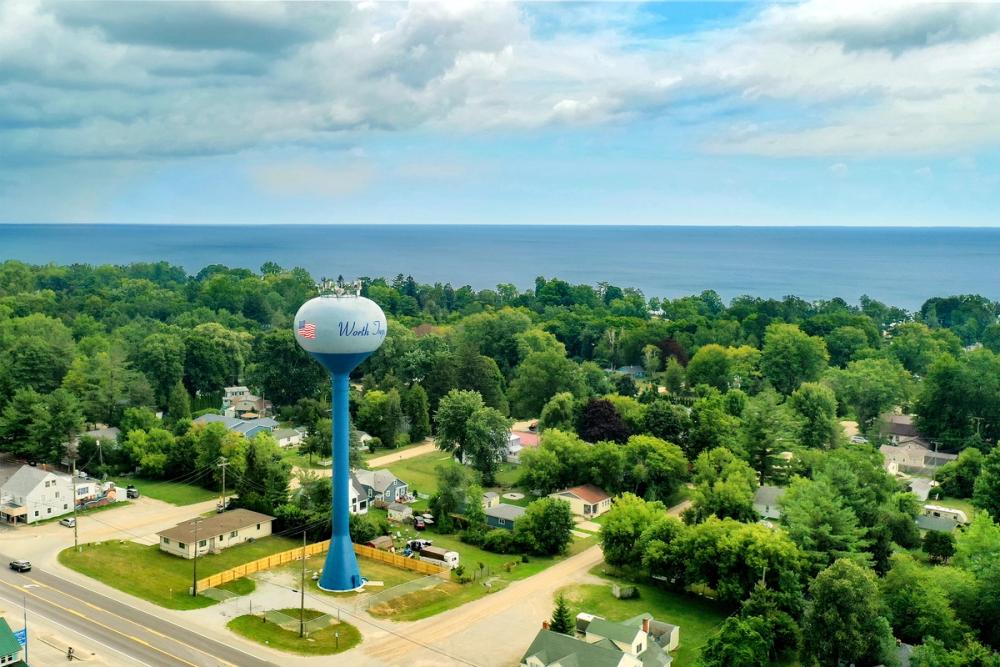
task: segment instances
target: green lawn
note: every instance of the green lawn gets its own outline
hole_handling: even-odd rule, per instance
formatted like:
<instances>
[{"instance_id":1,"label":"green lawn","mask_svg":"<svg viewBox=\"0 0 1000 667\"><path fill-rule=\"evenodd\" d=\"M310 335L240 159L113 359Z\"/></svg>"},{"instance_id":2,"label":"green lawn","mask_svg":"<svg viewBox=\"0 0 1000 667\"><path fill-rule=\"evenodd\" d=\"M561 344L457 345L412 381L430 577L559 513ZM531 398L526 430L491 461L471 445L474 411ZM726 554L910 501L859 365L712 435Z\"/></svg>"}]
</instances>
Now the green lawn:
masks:
<instances>
[{"instance_id":1,"label":"green lawn","mask_svg":"<svg viewBox=\"0 0 1000 667\"><path fill-rule=\"evenodd\" d=\"M116 502L101 506L86 509L78 510L76 514L77 518L84 518L88 515L94 514L130 505L130 501L123 499ZM37 526L60 521L66 518L71 518L75 515L71 512L66 514L52 517L33 522L30 526ZM72 530L68 526L67 530Z\"/></svg>"},{"instance_id":2,"label":"green lawn","mask_svg":"<svg viewBox=\"0 0 1000 667\"><path fill-rule=\"evenodd\" d=\"M363 557L358 557L358 563L362 576L371 581L381 581L384 585L380 587L373 587L368 590L378 592L421 577L420 573L402 569L382 562ZM325 563L326 557L326 552L311 556L306 559L306 577L311 583L312 589L323 594L341 597L349 597L359 594L353 591L345 593L329 593L318 588L318 581L312 581L312 573L321 571ZM301 575L301 560L281 567L279 571L287 573L298 579Z\"/></svg>"},{"instance_id":3,"label":"green lawn","mask_svg":"<svg viewBox=\"0 0 1000 667\"><path fill-rule=\"evenodd\" d=\"M298 446L292 446L282 450L282 459L293 466L303 469L309 469L320 470L329 468L330 464L329 458L325 462L321 462L322 457L314 454L310 457L309 455L300 453Z\"/></svg>"},{"instance_id":4,"label":"green lawn","mask_svg":"<svg viewBox=\"0 0 1000 667\"><path fill-rule=\"evenodd\" d=\"M644 584L637 584L621 581L639 588L639 598L620 600L612 595L611 578L601 574L605 565L600 565L591 572L607 579L608 584L577 584L560 589L567 599L573 616L580 612L588 612L616 621L626 620L645 612L651 613L656 619L680 626L680 645L674 654L676 667L693 665L704 643L714 634L725 619L733 610L724 605L701 597Z\"/></svg>"},{"instance_id":5,"label":"green lawn","mask_svg":"<svg viewBox=\"0 0 1000 667\"><path fill-rule=\"evenodd\" d=\"M965 512L971 522L976 509L968 499L962 499L950 497L945 497L938 500L928 499L925 504L934 504L961 510Z\"/></svg>"},{"instance_id":6,"label":"green lawn","mask_svg":"<svg viewBox=\"0 0 1000 667\"><path fill-rule=\"evenodd\" d=\"M575 538L566 557L545 557L529 556L527 563L521 561L521 556L513 554L496 554L462 542L455 535L446 535L425 531L422 536L432 540L435 546L459 552L460 564L464 565L468 574L479 571L479 562L485 566L483 571L486 579L493 577L497 578L490 590L498 590L510 582L534 575L569 556L579 553L597 542L595 537ZM451 581L433 588L405 595L383 604L377 605L369 610L374 616L403 621L425 618L484 596L490 592L478 581L462 584Z\"/></svg>"},{"instance_id":7,"label":"green lawn","mask_svg":"<svg viewBox=\"0 0 1000 667\"><path fill-rule=\"evenodd\" d=\"M377 449L373 452L363 448L361 455L361 459L366 463L371 459L392 454L396 454L404 452L408 450L428 443L432 441L428 439L423 441L411 444L394 449L382 448Z\"/></svg>"},{"instance_id":8,"label":"green lawn","mask_svg":"<svg viewBox=\"0 0 1000 667\"><path fill-rule=\"evenodd\" d=\"M437 487L437 476L435 470L438 465L451 466L461 466L454 458L446 452L435 451L426 454L395 462L385 467L398 477L409 485L410 492L418 491L424 494L433 494Z\"/></svg>"},{"instance_id":9,"label":"green lawn","mask_svg":"<svg viewBox=\"0 0 1000 667\"><path fill-rule=\"evenodd\" d=\"M219 491L210 490L198 485L132 477L113 478L116 485L124 489L129 484L134 484L141 494L178 506L188 505L213 499L219 497Z\"/></svg>"},{"instance_id":10,"label":"green lawn","mask_svg":"<svg viewBox=\"0 0 1000 667\"><path fill-rule=\"evenodd\" d=\"M306 638L300 638L298 631L287 630L257 615L244 615L233 619L226 625L230 630L246 638L279 650L304 655L328 655L342 652L354 647L361 641L361 635L357 628L345 622L334 623L324 629L312 632ZM322 612L306 609L305 618L309 620L322 616ZM282 609L281 612L298 619L299 609Z\"/></svg>"},{"instance_id":11,"label":"green lawn","mask_svg":"<svg viewBox=\"0 0 1000 667\"><path fill-rule=\"evenodd\" d=\"M170 609L190 609L211 606L217 602L204 596L193 597L189 594L192 578L193 561L165 553L157 545L147 546L131 542L108 541L83 545L79 553L71 547L60 552L59 560L63 565L127 593ZM299 546L299 541L281 537L272 536L227 549L218 554L208 554L197 558L197 577L201 578L262 557ZM236 592L247 584L234 584Z\"/></svg>"}]
</instances>

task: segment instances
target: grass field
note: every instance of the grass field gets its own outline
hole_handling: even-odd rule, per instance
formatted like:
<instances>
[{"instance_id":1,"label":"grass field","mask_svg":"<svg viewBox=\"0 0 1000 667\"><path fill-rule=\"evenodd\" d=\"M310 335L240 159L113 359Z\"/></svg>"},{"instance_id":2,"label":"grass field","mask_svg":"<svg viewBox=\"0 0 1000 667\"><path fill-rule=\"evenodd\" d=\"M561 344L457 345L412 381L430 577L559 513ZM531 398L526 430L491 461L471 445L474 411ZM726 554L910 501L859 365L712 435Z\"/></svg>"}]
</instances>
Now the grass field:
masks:
<instances>
[{"instance_id":1,"label":"grass field","mask_svg":"<svg viewBox=\"0 0 1000 667\"><path fill-rule=\"evenodd\" d=\"M426 454L395 462L385 467L409 485L410 492L418 491L425 494L433 494L437 487L437 476L435 470L438 465L451 466L461 466L454 458L446 452L436 451Z\"/></svg>"},{"instance_id":2,"label":"grass field","mask_svg":"<svg viewBox=\"0 0 1000 667\"><path fill-rule=\"evenodd\" d=\"M494 584L488 591L479 580L464 584L447 582L433 588L407 594L373 607L369 611L373 616L402 621L417 620L451 609L500 589L508 583L535 575L563 559L580 552L596 543L596 537L575 539L565 557L544 557L528 556L528 562L522 562L519 555L492 553L462 542L455 536L426 532L422 535L432 540L435 546L458 552L460 556L460 563L465 566L467 574L479 572L479 563L483 564L484 579L497 578Z\"/></svg>"},{"instance_id":3,"label":"grass field","mask_svg":"<svg viewBox=\"0 0 1000 667\"><path fill-rule=\"evenodd\" d=\"M361 635L357 628L345 622L335 623L326 628L310 633L306 638L300 638L298 632L285 629L256 615L244 615L233 619L226 625L230 630L246 638L278 650L304 655L330 655L348 650L361 642ZM306 608L304 617L309 620L323 616L322 612ZM299 616L299 609L281 609L282 613L295 618Z\"/></svg>"},{"instance_id":4,"label":"grass field","mask_svg":"<svg viewBox=\"0 0 1000 667\"><path fill-rule=\"evenodd\" d=\"M419 573L406 570L364 557L358 557L358 563L362 576L371 581L381 581L384 585L380 588L374 587L368 590L384 590L423 576ZM321 571L325 563L326 552L309 556L306 560L306 577L311 583L311 587L315 592L338 597L350 597L360 594L352 591L344 593L332 593L319 589L317 581L312 581L312 573ZM275 570L291 576L297 581L301 574L301 561L296 561Z\"/></svg>"},{"instance_id":5,"label":"grass field","mask_svg":"<svg viewBox=\"0 0 1000 667\"><path fill-rule=\"evenodd\" d=\"M79 553L71 547L60 552L58 561L74 570L124 592L170 609L193 609L214 605L216 601L203 596L192 597L189 592L192 581L193 561L162 552L157 545L147 546L131 542L108 541L83 545ZM262 557L299 546L298 540L272 536L227 549L218 554L207 554L198 558L197 577L201 578ZM247 584L233 584L238 590Z\"/></svg>"},{"instance_id":6,"label":"grass field","mask_svg":"<svg viewBox=\"0 0 1000 667\"><path fill-rule=\"evenodd\" d=\"M639 588L639 598L620 600L612 596L611 579L605 584L580 584L568 586L560 591L564 594L574 616L580 612L588 612L616 621L623 621L645 612L651 613L656 619L680 626L680 644L673 654L678 667L693 665L704 643L714 634L725 619L733 610L714 601L681 592L672 591L644 584L628 583ZM604 566L600 565L591 572L598 575Z\"/></svg>"},{"instance_id":7,"label":"grass field","mask_svg":"<svg viewBox=\"0 0 1000 667\"><path fill-rule=\"evenodd\" d=\"M179 506L189 505L210 500L219 496L218 490L213 491L197 485L140 478L114 478L115 484L123 488L129 484L134 484L141 494L168 503Z\"/></svg>"}]
</instances>

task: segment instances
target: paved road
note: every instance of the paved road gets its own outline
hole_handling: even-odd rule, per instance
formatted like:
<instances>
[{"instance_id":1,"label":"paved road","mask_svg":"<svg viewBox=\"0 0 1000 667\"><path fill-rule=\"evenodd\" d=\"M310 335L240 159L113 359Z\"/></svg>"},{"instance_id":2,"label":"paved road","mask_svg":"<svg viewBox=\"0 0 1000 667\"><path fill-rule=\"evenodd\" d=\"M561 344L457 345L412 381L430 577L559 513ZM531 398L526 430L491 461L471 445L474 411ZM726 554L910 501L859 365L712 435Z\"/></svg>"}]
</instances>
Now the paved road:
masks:
<instances>
[{"instance_id":1,"label":"paved road","mask_svg":"<svg viewBox=\"0 0 1000 667\"><path fill-rule=\"evenodd\" d=\"M127 664L146 665L150 667L277 667L272 663L221 643L204 637L194 632L91 591L64 579L37 569L25 574L16 573L5 566L0 572L0 597L15 605L20 605L24 599L30 610L57 624L82 635L114 652ZM0 554L0 562L7 564L11 559Z\"/></svg>"}]
</instances>

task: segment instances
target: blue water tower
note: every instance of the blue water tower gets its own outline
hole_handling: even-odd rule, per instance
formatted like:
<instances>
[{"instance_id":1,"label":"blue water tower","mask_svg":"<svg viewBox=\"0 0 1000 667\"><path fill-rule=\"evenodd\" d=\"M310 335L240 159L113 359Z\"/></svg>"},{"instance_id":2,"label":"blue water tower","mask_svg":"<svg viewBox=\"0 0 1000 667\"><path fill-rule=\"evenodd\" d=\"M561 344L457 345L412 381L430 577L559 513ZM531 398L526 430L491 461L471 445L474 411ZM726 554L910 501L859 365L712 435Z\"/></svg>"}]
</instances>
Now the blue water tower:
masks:
<instances>
[{"instance_id":1,"label":"blue water tower","mask_svg":"<svg viewBox=\"0 0 1000 667\"><path fill-rule=\"evenodd\" d=\"M308 301L299 308L293 324L296 341L307 352L327 369L331 376L332 388L332 532L329 549L319 585L324 591L341 592L357 589L364 583L359 570L349 533L350 493L349 444L349 373L383 343L387 329L386 317L380 307L372 301L359 295L360 287L357 283L349 290L325 280L320 285L321 295Z\"/></svg>"}]
</instances>

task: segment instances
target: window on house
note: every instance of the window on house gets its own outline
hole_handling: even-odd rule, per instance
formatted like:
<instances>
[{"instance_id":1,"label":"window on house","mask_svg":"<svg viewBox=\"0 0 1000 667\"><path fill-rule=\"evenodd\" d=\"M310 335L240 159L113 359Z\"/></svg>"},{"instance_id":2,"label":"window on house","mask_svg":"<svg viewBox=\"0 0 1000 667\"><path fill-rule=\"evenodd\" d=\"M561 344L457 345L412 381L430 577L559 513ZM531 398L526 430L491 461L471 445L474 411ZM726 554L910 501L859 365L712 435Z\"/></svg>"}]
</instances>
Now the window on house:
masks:
<instances>
[{"instance_id":1,"label":"window on house","mask_svg":"<svg viewBox=\"0 0 1000 667\"><path fill-rule=\"evenodd\" d=\"M47 514L51 514L52 510L51 506L50 508L47 508Z\"/></svg>"},{"instance_id":2,"label":"window on house","mask_svg":"<svg viewBox=\"0 0 1000 667\"><path fill-rule=\"evenodd\" d=\"M34 516L37 517L39 516L39 511L35 510L37 511L34 511Z\"/></svg>"},{"instance_id":3,"label":"window on house","mask_svg":"<svg viewBox=\"0 0 1000 667\"><path fill-rule=\"evenodd\" d=\"M59 497L59 493L57 490L55 493L55 497L57 498Z\"/></svg>"},{"instance_id":4,"label":"window on house","mask_svg":"<svg viewBox=\"0 0 1000 667\"><path fill-rule=\"evenodd\" d=\"M186 549L186 544L184 543L178 543L178 547L181 549Z\"/></svg>"},{"instance_id":5,"label":"window on house","mask_svg":"<svg viewBox=\"0 0 1000 667\"><path fill-rule=\"evenodd\" d=\"M205 547L207 543L207 540L200 540L198 544L199 547Z\"/></svg>"},{"instance_id":6,"label":"window on house","mask_svg":"<svg viewBox=\"0 0 1000 667\"><path fill-rule=\"evenodd\" d=\"M258 532L261 528L261 524L258 523L257 526L257 527Z\"/></svg>"},{"instance_id":7,"label":"window on house","mask_svg":"<svg viewBox=\"0 0 1000 667\"><path fill-rule=\"evenodd\" d=\"M238 535L238 531L235 531L235 530L230 533L230 537L237 537Z\"/></svg>"},{"instance_id":8,"label":"window on house","mask_svg":"<svg viewBox=\"0 0 1000 667\"><path fill-rule=\"evenodd\" d=\"M63 508L64 510L68 509L68 504L66 503L64 503Z\"/></svg>"},{"instance_id":9,"label":"window on house","mask_svg":"<svg viewBox=\"0 0 1000 667\"><path fill-rule=\"evenodd\" d=\"M219 541L222 541L223 539L223 535L219 535L218 538Z\"/></svg>"},{"instance_id":10,"label":"window on house","mask_svg":"<svg viewBox=\"0 0 1000 667\"><path fill-rule=\"evenodd\" d=\"M169 546L170 542L169 538L163 537L162 539L162 543Z\"/></svg>"}]
</instances>

